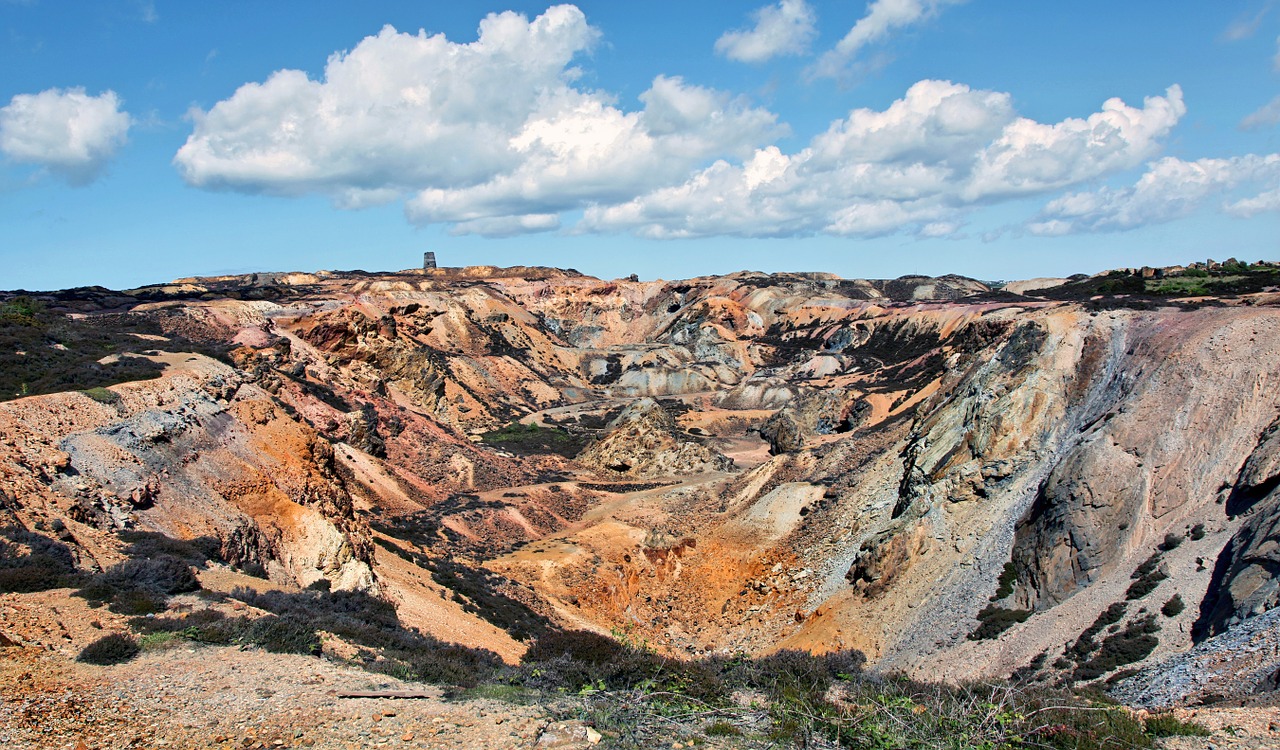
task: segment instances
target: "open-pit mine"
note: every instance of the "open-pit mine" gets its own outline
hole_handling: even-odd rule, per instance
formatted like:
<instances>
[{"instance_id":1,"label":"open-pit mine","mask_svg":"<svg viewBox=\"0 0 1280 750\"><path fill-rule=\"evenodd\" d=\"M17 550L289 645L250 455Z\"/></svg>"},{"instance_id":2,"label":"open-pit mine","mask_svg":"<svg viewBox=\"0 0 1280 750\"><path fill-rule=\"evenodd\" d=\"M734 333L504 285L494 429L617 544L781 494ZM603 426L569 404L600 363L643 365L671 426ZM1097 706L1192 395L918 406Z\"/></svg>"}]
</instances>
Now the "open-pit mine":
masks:
<instances>
[{"instance_id":1,"label":"open-pit mine","mask_svg":"<svg viewBox=\"0 0 1280 750\"><path fill-rule=\"evenodd\" d=\"M515 664L547 634L588 631L676 660L862 652L867 672L949 684L994 679L1063 687L1090 685L1135 708L1274 705L1280 664L1280 267L1234 262L997 284L949 275L866 282L817 273L741 273L676 281L604 280L550 268L434 268L393 273L325 272L194 278L121 292L96 288L1 295L5 341L0 356L0 652L5 698L67 673L87 644L115 630L138 635L136 618L242 617L272 611L272 596L339 596L382 604L401 629ZM313 650L339 665L379 661L377 649L321 626ZM182 562L161 596L119 571L158 560ZM240 743L243 730L195 728L172 736L176 745ZM15 746L39 747L39 730L11 717L0 728ZM60 748L88 731L69 718ZM407 747L429 736L417 729L390 739ZM579 727L583 744L602 741L594 726Z\"/></svg>"}]
</instances>

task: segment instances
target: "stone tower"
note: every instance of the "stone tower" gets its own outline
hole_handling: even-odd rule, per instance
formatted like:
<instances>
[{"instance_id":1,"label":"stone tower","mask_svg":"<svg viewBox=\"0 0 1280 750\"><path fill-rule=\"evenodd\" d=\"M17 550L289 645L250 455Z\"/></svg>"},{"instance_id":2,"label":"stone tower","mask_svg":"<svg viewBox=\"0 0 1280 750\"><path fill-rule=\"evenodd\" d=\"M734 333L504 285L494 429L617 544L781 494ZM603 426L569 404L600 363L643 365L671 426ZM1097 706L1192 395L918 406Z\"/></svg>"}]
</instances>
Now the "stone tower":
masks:
<instances>
[{"instance_id":1,"label":"stone tower","mask_svg":"<svg viewBox=\"0 0 1280 750\"><path fill-rule=\"evenodd\" d=\"M435 254L434 252L425 252L424 257L423 266L424 270L433 269L437 268L437 264Z\"/></svg>"}]
</instances>

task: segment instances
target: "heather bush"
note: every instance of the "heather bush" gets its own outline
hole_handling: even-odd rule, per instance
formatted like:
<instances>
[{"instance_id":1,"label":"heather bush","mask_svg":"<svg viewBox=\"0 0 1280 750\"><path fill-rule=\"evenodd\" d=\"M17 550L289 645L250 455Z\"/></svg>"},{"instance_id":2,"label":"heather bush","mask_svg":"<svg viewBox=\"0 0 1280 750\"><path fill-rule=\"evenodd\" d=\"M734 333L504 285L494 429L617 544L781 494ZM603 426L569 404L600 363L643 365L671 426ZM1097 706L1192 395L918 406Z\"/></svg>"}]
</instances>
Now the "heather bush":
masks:
<instances>
[{"instance_id":1,"label":"heather bush","mask_svg":"<svg viewBox=\"0 0 1280 750\"><path fill-rule=\"evenodd\" d=\"M65 545L39 534L17 527L0 530L0 592L29 593L74 585L76 571L72 555Z\"/></svg>"},{"instance_id":2,"label":"heather bush","mask_svg":"<svg viewBox=\"0 0 1280 750\"><path fill-rule=\"evenodd\" d=\"M128 635L116 633L105 636L89 644L81 651L76 660L83 663L106 666L121 663L129 660L136 656L140 650L138 643Z\"/></svg>"},{"instance_id":3,"label":"heather bush","mask_svg":"<svg viewBox=\"0 0 1280 750\"><path fill-rule=\"evenodd\" d=\"M989 605L978 613L979 626L967 636L971 640L978 640L993 639L1014 625L1023 622L1029 618L1031 611L1023 609L1007 609L991 605Z\"/></svg>"},{"instance_id":4,"label":"heather bush","mask_svg":"<svg viewBox=\"0 0 1280 750\"><path fill-rule=\"evenodd\" d=\"M1158 713L1149 715L1144 722L1147 733L1154 737L1193 736L1207 736L1211 734L1208 729L1194 722L1180 720L1171 713Z\"/></svg>"}]
</instances>

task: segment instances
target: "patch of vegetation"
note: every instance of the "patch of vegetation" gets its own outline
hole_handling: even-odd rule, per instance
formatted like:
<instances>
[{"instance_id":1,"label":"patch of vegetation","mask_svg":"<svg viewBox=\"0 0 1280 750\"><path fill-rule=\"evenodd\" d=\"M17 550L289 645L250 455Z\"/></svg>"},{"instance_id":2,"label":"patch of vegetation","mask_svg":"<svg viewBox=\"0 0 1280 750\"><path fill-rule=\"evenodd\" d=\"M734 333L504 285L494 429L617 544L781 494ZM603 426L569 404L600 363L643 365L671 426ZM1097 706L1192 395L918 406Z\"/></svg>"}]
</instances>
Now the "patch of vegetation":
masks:
<instances>
[{"instance_id":1,"label":"patch of vegetation","mask_svg":"<svg viewBox=\"0 0 1280 750\"><path fill-rule=\"evenodd\" d=\"M141 651L162 651L179 647L189 641L180 634L175 632L154 632L143 636L137 641Z\"/></svg>"},{"instance_id":2,"label":"patch of vegetation","mask_svg":"<svg viewBox=\"0 0 1280 750\"><path fill-rule=\"evenodd\" d=\"M1269 286L1280 284L1280 268L1228 261L1212 271L1198 268L1188 269L1178 274L1157 278L1144 279L1140 273L1117 270L1098 277L1075 277L1067 283L1054 287L1032 291L1031 295L1056 299L1085 300L1093 296L1128 295L1147 297L1179 297L1241 294L1260 291Z\"/></svg>"},{"instance_id":3,"label":"patch of vegetation","mask_svg":"<svg viewBox=\"0 0 1280 750\"><path fill-rule=\"evenodd\" d=\"M968 637L971 640L980 640L993 639L1014 625L1026 621L1032 613L1028 610L1022 609L1007 609L989 605L978 613L977 618L980 624Z\"/></svg>"},{"instance_id":4,"label":"patch of vegetation","mask_svg":"<svg viewBox=\"0 0 1280 750\"><path fill-rule=\"evenodd\" d=\"M1154 615L1149 615L1130 622L1123 630L1105 638L1095 656L1079 666L1072 675L1073 679L1083 681L1092 680L1120 666L1140 661L1150 655L1158 644L1158 640L1154 634L1160 631Z\"/></svg>"},{"instance_id":5,"label":"patch of vegetation","mask_svg":"<svg viewBox=\"0 0 1280 750\"><path fill-rule=\"evenodd\" d=\"M1131 576L1133 582L1126 591L1125 598L1130 601L1143 598L1157 587L1160 582L1168 578L1168 574L1159 569L1162 556L1161 552L1154 553L1137 568Z\"/></svg>"},{"instance_id":6,"label":"patch of vegetation","mask_svg":"<svg viewBox=\"0 0 1280 750\"><path fill-rule=\"evenodd\" d=\"M997 589L991 601L998 601L1006 598L1012 594L1017 580L1017 576L1016 567L1012 560L1006 562L998 579L997 584Z\"/></svg>"},{"instance_id":7,"label":"patch of vegetation","mask_svg":"<svg viewBox=\"0 0 1280 750\"><path fill-rule=\"evenodd\" d=\"M113 612L128 615L146 615L164 611L169 595L200 590L200 584L191 567L186 561L167 555L162 555L151 559L139 557L126 560L90 578L75 594L85 599L93 606L105 605Z\"/></svg>"},{"instance_id":8,"label":"patch of vegetation","mask_svg":"<svg viewBox=\"0 0 1280 750\"><path fill-rule=\"evenodd\" d=\"M209 536L199 537L189 540L176 539L160 533L132 530L122 530L116 535L128 545L124 551L130 558L144 558L149 559L165 557L181 561L193 566L202 567L208 562L221 560L219 539Z\"/></svg>"},{"instance_id":9,"label":"patch of vegetation","mask_svg":"<svg viewBox=\"0 0 1280 750\"><path fill-rule=\"evenodd\" d=\"M125 662L136 656L141 651L138 644L130 635L115 633L100 638L87 645L77 657L77 661L94 665L107 666Z\"/></svg>"},{"instance_id":10,"label":"patch of vegetation","mask_svg":"<svg viewBox=\"0 0 1280 750\"><path fill-rule=\"evenodd\" d=\"M1143 725L1123 709L1058 690L1014 691L1003 685L948 686L857 674L839 678L826 694L817 690L784 690L764 695L749 706L719 702L699 702L657 691L636 690L628 691L592 690L562 704L561 716L583 719L609 737L611 747L644 748L667 746L676 740L687 746L705 742L717 746L715 738L736 737L734 747L839 747L872 749L907 748L987 748L1034 747L1090 750L1153 747Z\"/></svg>"},{"instance_id":11,"label":"patch of vegetation","mask_svg":"<svg viewBox=\"0 0 1280 750\"><path fill-rule=\"evenodd\" d=\"M88 390L123 382L157 377L163 369L162 365L136 355L154 347L154 343L131 334L160 334L159 327L141 315L118 314L75 319L48 310L44 304L28 296L15 296L0 303L0 401L25 396L75 390ZM113 355L117 358L106 364L99 362Z\"/></svg>"},{"instance_id":12,"label":"patch of vegetation","mask_svg":"<svg viewBox=\"0 0 1280 750\"><path fill-rule=\"evenodd\" d=\"M1154 737L1193 736L1211 736L1211 731L1196 722L1179 720L1173 713L1158 713L1147 716L1144 722L1147 733Z\"/></svg>"},{"instance_id":13,"label":"patch of vegetation","mask_svg":"<svg viewBox=\"0 0 1280 750\"><path fill-rule=\"evenodd\" d=\"M1097 650L1098 645L1095 639L1106 629L1122 620L1127 610L1127 604L1123 602L1118 602L1111 605L1099 615L1091 625L1082 632L1074 644L1065 652L1065 656L1069 657L1079 664L1086 661L1090 655ZM1065 664L1060 666L1055 662L1056 667L1063 669L1071 665Z\"/></svg>"},{"instance_id":14,"label":"patch of vegetation","mask_svg":"<svg viewBox=\"0 0 1280 750\"><path fill-rule=\"evenodd\" d=\"M582 482L578 483L579 488L586 490L621 493L634 493L679 484L674 481L652 481L650 482L610 482L604 483Z\"/></svg>"},{"instance_id":15,"label":"patch of vegetation","mask_svg":"<svg viewBox=\"0 0 1280 750\"><path fill-rule=\"evenodd\" d=\"M1191 528L1189 532L1189 537L1194 541L1198 541L1204 538L1206 534L1206 532L1204 524L1198 523Z\"/></svg>"},{"instance_id":16,"label":"patch of vegetation","mask_svg":"<svg viewBox=\"0 0 1280 750\"><path fill-rule=\"evenodd\" d=\"M1162 605L1161 612L1165 617L1173 618L1185 610L1185 604L1180 594L1176 594Z\"/></svg>"},{"instance_id":17,"label":"patch of vegetation","mask_svg":"<svg viewBox=\"0 0 1280 750\"><path fill-rule=\"evenodd\" d=\"M1160 551L1165 552L1170 551L1178 547L1183 542L1183 536L1171 533L1166 533L1162 542L1158 547Z\"/></svg>"},{"instance_id":18,"label":"patch of vegetation","mask_svg":"<svg viewBox=\"0 0 1280 750\"><path fill-rule=\"evenodd\" d=\"M103 387L100 386L87 389L83 391L84 395L97 402L109 405L120 402L120 395Z\"/></svg>"},{"instance_id":19,"label":"patch of vegetation","mask_svg":"<svg viewBox=\"0 0 1280 750\"><path fill-rule=\"evenodd\" d=\"M75 585L77 579L73 556L65 545L42 535L19 527L0 529L0 592L30 593Z\"/></svg>"},{"instance_id":20,"label":"patch of vegetation","mask_svg":"<svg viewBox=\"0 0 1280 750\"><path fill-rule=\"evenodd\" d=\"M588 440L585 436L572 434L560 427L545 427L535 424L525 424L514 422L504 427L482 434L480 439L487 445L503 449L518 455L547 454L557 454L567 457L576 456L585 446Z\"/></svg>"}]
</instances>

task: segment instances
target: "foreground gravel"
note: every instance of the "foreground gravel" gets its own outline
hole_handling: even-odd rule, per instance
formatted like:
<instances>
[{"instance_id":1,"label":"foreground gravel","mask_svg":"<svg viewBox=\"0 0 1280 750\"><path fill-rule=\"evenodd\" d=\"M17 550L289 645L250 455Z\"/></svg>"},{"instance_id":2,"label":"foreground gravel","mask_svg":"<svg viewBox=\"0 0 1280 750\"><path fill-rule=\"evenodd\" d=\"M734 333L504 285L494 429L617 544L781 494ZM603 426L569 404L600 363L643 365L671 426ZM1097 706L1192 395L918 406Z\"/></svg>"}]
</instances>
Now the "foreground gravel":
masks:
<instances>
[{"instance_id":1,"label":"foreground gravel","mask_svg":"<svg viewBox=\"0 0 1280 750\"><path fill-rule=\"evenodd\" d=\"M401 682L318 658L276 654L230 647L182 647L143 654L131 662L106 668L78 664L55 652L9 647L0 651L0 706L0 747L22 749L66 748L70 750L121 748L452 748L590 747L586 728L575 722L554 722L543 709L490 700L444 701L441 688ZM343 698L339 694L366 691L408 691L423 698Z\"/></svg>"}]
</instances>

